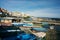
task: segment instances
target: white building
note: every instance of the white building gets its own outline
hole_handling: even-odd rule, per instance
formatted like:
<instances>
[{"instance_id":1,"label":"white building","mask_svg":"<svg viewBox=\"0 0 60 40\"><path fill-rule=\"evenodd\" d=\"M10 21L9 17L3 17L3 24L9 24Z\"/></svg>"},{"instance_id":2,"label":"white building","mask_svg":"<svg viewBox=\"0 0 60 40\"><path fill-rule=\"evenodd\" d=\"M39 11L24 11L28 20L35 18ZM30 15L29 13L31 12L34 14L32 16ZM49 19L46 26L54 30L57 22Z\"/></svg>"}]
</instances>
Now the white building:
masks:
<instances>
[{"instance_id":1,"label":"white building","mask_svg":"<svg viewBox=\"0 0 60 40\"><path fill-rule=\"evenodd\" d=\"M20 12L12 12L12 14L10 15L18 17L22 17L22 13Z\"/></svg>"}]
</instances>

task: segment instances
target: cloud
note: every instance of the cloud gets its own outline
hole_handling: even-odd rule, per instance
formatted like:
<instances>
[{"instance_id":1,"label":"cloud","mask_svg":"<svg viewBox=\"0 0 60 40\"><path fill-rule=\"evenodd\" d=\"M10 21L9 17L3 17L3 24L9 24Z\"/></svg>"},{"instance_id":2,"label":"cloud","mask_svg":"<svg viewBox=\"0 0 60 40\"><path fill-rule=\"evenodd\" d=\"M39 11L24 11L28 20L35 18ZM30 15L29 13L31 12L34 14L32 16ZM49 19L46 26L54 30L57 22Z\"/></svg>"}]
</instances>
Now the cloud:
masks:
<instances>
[{"instance_id":1,"label":"cloud","mask_svg":"<svg viewBox=\"0 0 60 40\"><path fill-rule=\"evenodd\" d=\"M40 17L49 17L56 18L60 18L60 9L53 9L47 8L45 9L40 9L29 11L24 12L27 13L28 13L33 16Z\"/></svg>"},{"instance_id":2,"label":"cloud","mask_svg":"<svg viewBox=\"0 0 60 40\"><path fill-rule=\"evenodd\" d=\"M2 0L0 1L0 5L1 7L11 11L20 11L31 14L33 16L46 17L58 17L59 19L60 15L60 1L54 0L49 0L51 1L47 0L49 1L45 0L35 1L37 0L33 1L29 1L25 0L27 1L15 0L8 0L4 1L6 0L2 1Z\"/></svg>"}]
</instances>

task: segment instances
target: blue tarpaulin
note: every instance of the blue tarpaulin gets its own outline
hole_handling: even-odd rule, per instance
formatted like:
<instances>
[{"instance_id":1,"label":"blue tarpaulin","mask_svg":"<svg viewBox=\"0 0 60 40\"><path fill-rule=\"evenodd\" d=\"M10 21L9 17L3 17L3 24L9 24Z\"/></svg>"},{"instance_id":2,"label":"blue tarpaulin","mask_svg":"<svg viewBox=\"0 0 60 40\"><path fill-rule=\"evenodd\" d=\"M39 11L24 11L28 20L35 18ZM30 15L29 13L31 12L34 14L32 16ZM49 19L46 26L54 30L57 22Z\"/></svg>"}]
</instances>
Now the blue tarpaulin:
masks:
<instances>
[{"instance_id":1,"label":"blue tarpaulin","mask_svg":"<svg viewBox=\"0 0 60 40\"><path fill-rule=\"evenodd\" d=\"M2 39L4 40L35 40L36 36L32 34L29 34L24 33L20 34L16 36L8 37Z\"/></svg>"}]
</instances>

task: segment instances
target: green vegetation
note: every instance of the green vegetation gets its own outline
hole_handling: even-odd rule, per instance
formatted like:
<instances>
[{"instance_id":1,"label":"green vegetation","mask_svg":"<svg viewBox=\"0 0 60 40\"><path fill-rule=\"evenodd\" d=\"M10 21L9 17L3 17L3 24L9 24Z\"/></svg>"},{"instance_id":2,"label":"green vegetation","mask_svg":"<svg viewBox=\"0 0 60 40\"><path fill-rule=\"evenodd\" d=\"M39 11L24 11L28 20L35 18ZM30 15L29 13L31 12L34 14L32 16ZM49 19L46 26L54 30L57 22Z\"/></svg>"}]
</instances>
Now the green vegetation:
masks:
<instances>
[{"instance_id":1,"label":"green vegetation","mask_svg":"<svg viewBox=\"0 0 60 40\"><path fill-rule=\"evenodd\" d=\"M25 19L23 20L30 21L30 18L32 17L28 16L23 18Z\"/></svg>"}]
</instances>

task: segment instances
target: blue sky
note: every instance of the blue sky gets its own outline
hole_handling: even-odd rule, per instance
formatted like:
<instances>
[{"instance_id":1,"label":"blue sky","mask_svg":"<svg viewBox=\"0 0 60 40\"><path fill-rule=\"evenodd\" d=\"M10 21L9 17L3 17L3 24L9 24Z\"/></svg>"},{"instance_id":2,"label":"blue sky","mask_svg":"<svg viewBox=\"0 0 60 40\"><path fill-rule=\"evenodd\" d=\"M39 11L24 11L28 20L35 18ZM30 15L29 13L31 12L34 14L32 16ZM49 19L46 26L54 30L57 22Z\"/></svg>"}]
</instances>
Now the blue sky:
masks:
<instances>
[{"instance_id":1,"label":"blue sky","mask_svg":"<svg viewBox=\"0 0 60 40\"><path fill-rule=\"evenodd\" d=\"M60 18L60 0L0 0L0 7L7 9L9 11L19 11L24 13L28 13L33 16L40 17L49 17L56 18Z\"/></svg>"}]
</instances>

